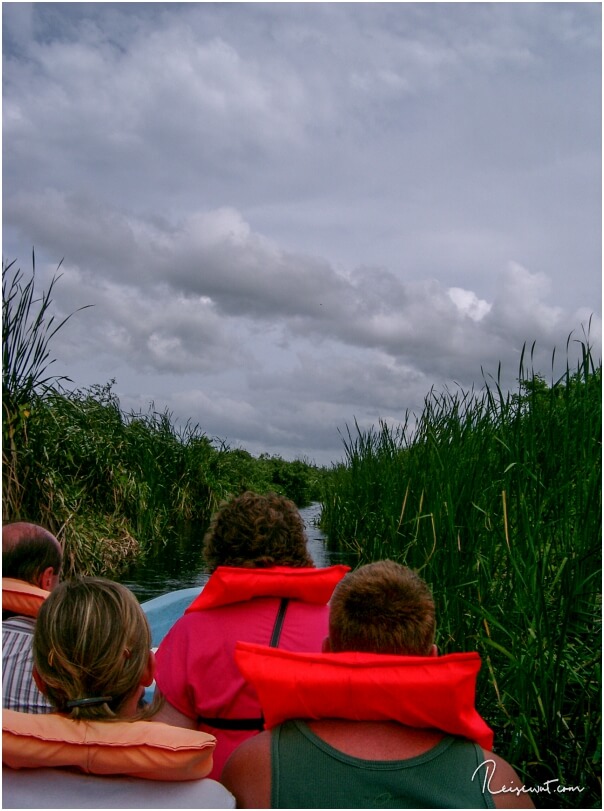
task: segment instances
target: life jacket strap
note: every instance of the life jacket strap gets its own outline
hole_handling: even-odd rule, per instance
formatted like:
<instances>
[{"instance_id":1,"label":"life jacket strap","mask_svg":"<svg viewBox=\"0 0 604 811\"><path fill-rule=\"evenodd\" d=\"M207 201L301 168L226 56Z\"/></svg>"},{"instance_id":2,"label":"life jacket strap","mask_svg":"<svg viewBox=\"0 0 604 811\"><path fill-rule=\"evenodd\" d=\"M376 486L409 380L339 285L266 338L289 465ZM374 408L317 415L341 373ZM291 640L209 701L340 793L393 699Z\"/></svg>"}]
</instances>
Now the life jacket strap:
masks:
<instances>
[{"instance_id":1,"label":"life jacket strap","mask_svg":"<svg viewBox=\"0 0 604 811\"><path fill-rule=\"evenodd\" d=\"M280 637L287 607L289 602L289 598L282 598L280 604L278 612L275 621L271 638L269 645L271 647L278 647Z\"/></svg>"},{"instance_id":2,"label":"life jacket strap","mask_svg":"<svg viewBox=\"0 0 604 811\"><path fill-rule=\"evenodd\" d=\"M222 730L264 731L264 717L254 718L226 718L198 716L197 721L211 727Z\"/></svg>"}]
</instances>

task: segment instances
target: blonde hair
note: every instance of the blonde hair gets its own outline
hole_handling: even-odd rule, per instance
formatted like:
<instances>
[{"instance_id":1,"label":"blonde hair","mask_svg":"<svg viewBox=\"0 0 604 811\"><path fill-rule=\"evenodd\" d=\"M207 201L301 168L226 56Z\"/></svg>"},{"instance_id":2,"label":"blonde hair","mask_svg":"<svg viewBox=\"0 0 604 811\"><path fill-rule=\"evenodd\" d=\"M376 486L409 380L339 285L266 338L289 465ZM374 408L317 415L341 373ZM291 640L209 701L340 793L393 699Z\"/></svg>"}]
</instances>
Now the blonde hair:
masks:
<instances>
[{"instance_id":1,"label":"blonde hair","mask_svg":"<svg viewBox=\"0 0 604 811\"><path fill-rule=\"evenodd\" d=\"M59 711L73 718L80 718L113 720L117 718L126 701L132 697L139 686L149 659L151 636L146 617L134 595L125 587L112 581L96 577L77 577L58 585L42 605L37 617L33 643L33 652L35 667L46 686L48 698Z\"/></svg>"},{"instance_id":2,"label":"blonde hair","mask_svg":"<svg viewBox=\"0 0 604 811\"><path fill-rule=\"evenodd\" d=\"M384 560L362 566L344 577L336 587L330 602L329 635L331 648L334 652L351 651L404 655L428 655L434 642L435 630L435 606L429 586L412 570L390 560Z\"/></svg>"}]
</instances>

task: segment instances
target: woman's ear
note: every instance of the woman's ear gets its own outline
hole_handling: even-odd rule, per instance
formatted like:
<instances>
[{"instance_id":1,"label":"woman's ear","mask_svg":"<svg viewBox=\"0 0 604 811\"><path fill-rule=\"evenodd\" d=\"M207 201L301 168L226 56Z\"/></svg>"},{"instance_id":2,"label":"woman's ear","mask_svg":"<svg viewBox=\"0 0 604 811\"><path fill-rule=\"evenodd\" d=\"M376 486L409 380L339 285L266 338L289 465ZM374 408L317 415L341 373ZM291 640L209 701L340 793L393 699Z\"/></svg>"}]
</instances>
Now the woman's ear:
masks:
<instances>
[{"instance_id":1,"label":"woman's ear","mask_svg":"<svg viewBox=\"0 0 604 811\"><path fill-rule=\"evenodd\" d=\"M146 687L151 685L155 679L156 669L156 660L154 651L150 649L148 660L140 681L140 685Z\"/></svg>"},{"instance_id":2,"label":"woman's ear","mask_svg":"<svg viewBox=\"0 0 604 811\"><path fill-rule=\"evenodd\" d=\"M32 671L32 674L36 685L38 689L43 695L47 695L47 687L45 683L42 679L34 664Z\"/></svg>"},{"instance_id":3,"label":"woman's ear","mask_svg":"<svg viewBox=\"0 0 604 811\"><path fill-rule=\"evenodd\" d=\"M439 654L438 649L438 648L434 643L431 648L431 651L429 655L433 657L438 657Z\"/></svg>"}]
</instances>

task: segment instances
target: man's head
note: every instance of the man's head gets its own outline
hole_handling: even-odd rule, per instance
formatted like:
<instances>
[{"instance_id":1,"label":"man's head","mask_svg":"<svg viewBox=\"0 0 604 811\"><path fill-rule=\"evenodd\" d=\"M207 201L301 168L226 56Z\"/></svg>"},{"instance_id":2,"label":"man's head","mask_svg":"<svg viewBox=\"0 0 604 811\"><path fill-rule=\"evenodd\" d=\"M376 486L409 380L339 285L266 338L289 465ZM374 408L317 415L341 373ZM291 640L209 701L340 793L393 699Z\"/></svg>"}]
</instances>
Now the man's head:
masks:
<instances>
[{"instance_id":1,"label":"man's head","mask_svg":"<svg viewBox=\"0 0 604 811\"><path fill-rule=\"evenodd\" d=\"M37 525L25 522L16 522L4 526L2 530L2 577L16 578L50 591L57 585L62 562L62 548L55 536L47 530Z\"/></svg>"},{"instance_id":2,"label":"man's head","mask_svg":"<svg viewBox=\"0 0 604 811\"><path fill-rule=\"evenodd\" d=\"M435 609L431 591L425 582L414 572L406 567L389 560L385 560L365 565L350 573L337 585L330 602L329 647L332 652L353 651L402 655L430 655L434 653Z\"/></svg>"}]
</instances>

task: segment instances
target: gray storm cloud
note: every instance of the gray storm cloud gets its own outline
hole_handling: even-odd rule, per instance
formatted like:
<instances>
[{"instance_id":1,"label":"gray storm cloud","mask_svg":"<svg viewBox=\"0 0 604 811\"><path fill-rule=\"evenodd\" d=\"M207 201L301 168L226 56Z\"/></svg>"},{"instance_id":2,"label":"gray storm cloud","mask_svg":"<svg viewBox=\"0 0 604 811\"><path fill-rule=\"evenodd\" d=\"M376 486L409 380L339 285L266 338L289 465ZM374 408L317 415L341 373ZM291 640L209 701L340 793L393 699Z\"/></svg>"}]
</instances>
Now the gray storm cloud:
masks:
<instances>
[{"instance_id":1,"label":"gray storm cloud","mask_svg":"<svg viewBox=\"0 0 604 811\"><path fill-rule=\"evenodd\" d=\"M598 358L601 344L601 225L600 8L594 4L85 4L3 4L3 254L27 271L33 245L40 285L64 258L54 303L61 315L90 303L55 339L57 361L78 386L114 379L124 407L145 408L150 401L250 449L329 460L339 456L343 424L401 420L407 409L418 410L431 386L477 385L500 364L512 386L523 344L534 345L533 363L550 377L553 346L562 359L569 334L580 339L587 328Z\"/></svg>"}]
</instances>

